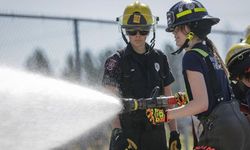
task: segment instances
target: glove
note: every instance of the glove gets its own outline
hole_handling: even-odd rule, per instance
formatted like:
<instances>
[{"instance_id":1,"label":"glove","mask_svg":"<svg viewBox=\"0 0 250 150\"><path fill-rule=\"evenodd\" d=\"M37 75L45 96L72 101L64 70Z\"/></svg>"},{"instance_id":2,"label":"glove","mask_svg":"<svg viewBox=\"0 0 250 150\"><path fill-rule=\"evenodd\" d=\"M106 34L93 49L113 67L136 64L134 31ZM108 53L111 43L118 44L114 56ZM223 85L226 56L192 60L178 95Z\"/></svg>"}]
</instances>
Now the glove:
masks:
<instances>
[{"instance_id":1,"label":"glove","mask_svg":"<svg viewBox=\"0 0 250 150\"><path fill-rule=\"evenodd\" d=\"M196 146L196 148L195 146L193 150L217 150L215 148L208 146Z\"/></svg>"},{"instance_id":2,"label":"glove","mask_svg":"<svg viewBox=\"0 0 250 150\"><path fill-rule=\"evenodd\" d=\"M179 136L181 135L176 131L171 131L170 135L169 144L169 150L181 150L181 145Z\"/></svg>"},{"instance_id":3,"label":"glove","mask_svg":"<svg viewBox=\"0 0 250 150\"><path fill-rule=\"evenodd\" d=\"M177 104L180 106L184 105L188 103L188 97L186 93L184 92L177 92L175 95L176 100L177 98Z\"/></svg>"},{"instance_id":4,"label":"glove","mask_svg":"<svg viewBox=\"0 0 250 150\"><path fill-rule=\"evenodd\" d=\"M125 147L125 150L137 150L138 149L137 146L131 139L127 138L128 145L126 149Z\"/></svg>"},{"instance_id":5,"label":"glove","mask_svg":"<svg viewBox=\"0 0 250 150\"><path fill-rule=\"evenodd\" d=\"M126 140L122 131L123 130L119 128L115 128L114 130L113 128L111 135L110 146L109 150L117 150L126 149L124 148L128 145L127 144Z\"/></svg>"},{"instance_id":6,"label":"glove","mask_svg":"<svg viewBox=\"0 0 250 150\"><path fill-rule=\"evenodd\" d=\"M164 109L154 108L150 108L146 110L146 115L149 121L153 124L157 124L166 122L170 121L167 119L167 110L165 113Z\"/></svg>"},{"instance_id":7,"label":"glove","mask_svg":"<svg viewBox=\"0 0 250 150\"><path fill-rule=\"evenodd\" d=\"M130 139L125 137L123 132L122 129L118 128L116 128L112 130L111 138L110 142L110 146L109 150L136 150L138 149L136 144Z\"/></svg>"}]
</instances>

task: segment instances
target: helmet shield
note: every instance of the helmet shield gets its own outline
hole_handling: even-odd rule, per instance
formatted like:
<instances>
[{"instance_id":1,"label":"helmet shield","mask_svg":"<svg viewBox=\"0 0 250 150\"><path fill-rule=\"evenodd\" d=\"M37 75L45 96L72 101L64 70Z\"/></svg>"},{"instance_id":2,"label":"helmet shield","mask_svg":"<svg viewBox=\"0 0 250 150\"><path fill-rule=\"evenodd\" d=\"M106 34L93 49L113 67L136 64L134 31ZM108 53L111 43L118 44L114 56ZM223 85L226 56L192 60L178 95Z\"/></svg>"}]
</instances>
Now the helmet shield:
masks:
<instances>
[{"instance_id":1,"label":"helmet shield","mask_svg":"<svg viewBox=\"0 0 250 150\"><path fill-rule=\"evenodd\" d=\"M136 0L135 2L127 6L124 11L122 16L118 17L117 17L116 21L118 22L121 33L124 40L127 44L129 43L124 33L125 33L129 36L132 36L137 34L138 32L140 35L147 36L151 33L148 31L152 30L152 36L153 36L151 40L150 41L150 49L154 49L153 48L155 44L155 31L156 25L158 21L158 17L153 16L150 9L148 5L144 4L139 2L139 0Z\"/></svg>"},{"instance_id":2,"label":"helmet shield","mask_svg":"<svg viewBox=\"0 0 250 150\"><path fill-rule=\"evenodd\" d=\"M156 18L155 16L149 16L141 14L137 12L136 12L132 15L124 16L120 16L118 19L118 24L119 24L121 28L128 29L134 29L149 30L153 29L157 23ZM151 18L150 20L146 18Z\"/></svg>"},{"instance_id":3,"label":"helmet shield","mask_svg":"<svg viewBox=\"0 0 250 150\"><path fill-rule=\"evenodd\" d=\"M189 23L191 22L205 20L211 24L211 26L218 23L220 19L218 18L213 17L209 15L205 7L199 2L195 0L184 0L177 3L168 11L166 15L167 17L167 22L168 26L166 29L167 32L172 32L176 26Z\"/></svg>"}]
</instances>

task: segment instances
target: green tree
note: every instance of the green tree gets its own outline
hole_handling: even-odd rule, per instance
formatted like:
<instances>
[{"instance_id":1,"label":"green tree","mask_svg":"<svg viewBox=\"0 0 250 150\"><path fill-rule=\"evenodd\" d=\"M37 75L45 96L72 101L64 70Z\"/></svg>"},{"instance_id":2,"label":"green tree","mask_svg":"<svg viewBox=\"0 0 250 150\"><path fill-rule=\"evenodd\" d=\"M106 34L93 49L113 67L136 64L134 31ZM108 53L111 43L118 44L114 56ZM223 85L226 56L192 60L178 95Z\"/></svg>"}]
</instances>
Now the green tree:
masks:
<instances>
[{"instance_id":1,"label":"green tree","mask_svg":"<svg viewBox=\"0 0 250 150\"><path fill-rule=\"evenodd\" d=\"M62 77L65 79L72 81L76 80L75 79L75 62L74 58L72 54L68 54L67 58L66 59L66 63L64 69L62 73Z\"/></svg>"},{"instance_id":2,"label":"green tree","mask_svg":"<svg viewBox=\"0 0 250 150\"><path fill-rule=\"evenodd\" d=\"M46 75L52 75L52 72L49 61L43 50L41 48L37 48L33 51L35 52L30 56L28 58L25 64L26 69L30 71L40 73Z\"/></svg>"},{"instance_id":3,"label":"green tree","mask_svg":"<svg viewBox=\"0 0 250 150\"><path fill-rule=\"evenodd\" d=\"M83 56L82 59L81 65L82 69L82 73L85 79L85 82L90 83L96 83L98 75L96 64L97 66L97 63L95 63L93 55L91 54L89 50L85 50L85 51L82 56Z\"/></svg>"},{"instance_id":4,"label":"green tree","mask_svg":"<svg viewBox=\"0 0 250 150\"><path fill-rule=\"evenodd\" d=\"M104 70L104 66L106 59L114 53L113 49L114 50L118 48L107 48L103 50L98 56L99 63L98 64L97 69L98 73L98 77L97 77L99 82L101 82L103 76Z\"/></svg>"}]
</instances>

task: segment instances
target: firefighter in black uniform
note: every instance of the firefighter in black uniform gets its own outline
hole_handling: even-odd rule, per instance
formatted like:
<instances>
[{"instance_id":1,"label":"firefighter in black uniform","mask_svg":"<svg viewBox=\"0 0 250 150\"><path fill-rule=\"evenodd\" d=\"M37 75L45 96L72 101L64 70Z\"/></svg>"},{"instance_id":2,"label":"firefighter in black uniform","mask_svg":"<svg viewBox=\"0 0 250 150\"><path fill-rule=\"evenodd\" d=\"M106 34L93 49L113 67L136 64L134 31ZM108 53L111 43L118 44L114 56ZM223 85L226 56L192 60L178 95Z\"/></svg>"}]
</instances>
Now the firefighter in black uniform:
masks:
<instances>
[{"instance_id":1,"label":"firefighter in black uniform","mask_svg":"<svg viewBox=\"0 0 250 150\"><path fill-rule=\"evenodd\" d=\"M124 49L118 51L106 60L103 81L104 86L114 92L119 96L123 98L147 98L151 97L152 92L155 87L160 87L159 93L154 96L164 95L168 96L172 95L171 86L170 86L174 79L169 67L166 55L165 55L159 50L154 49L155 31L156 18L152 16L150 8L146 5L137 1L127 6L124 11L123 16L116 19L120 23L122 36L127 45ZM157 125L152 125L147 119L145 115L145 110L137 110L133 112L121 112L112 125L112 132L110 144L110 150L167 150L167 143L164 123ZM175 119L169 123L170 131L170 145L172 145L172 149L179 150L181 147ZM151 31L153 31L153 37L150 45L146 43L146 40ZM163 112L163 109L156 109L160 112ZM129 40L125 37L128 36Z\"/></svg>"},{"instance_id":2,"label":"firefighter in black uniform","mask_svg":"<svg viewBox=\"0 0 250 150\"><path fill-rule=\"evenodd\" d=\"M170 120L188 116L196 115L200 121L203 129L198 141L195 145L195 150L249 150L250 146L249 142L250 130L249 124L245 116L240 112L239 103L235 99L228 80L226 67L223 62L214 44L207 36L211 32L212 26L218 23L220 19L209 15L206 8L198 0L181 0L171 7L167 13L168 28L165 31L173 33L176 43L179 49L172 54L176 54L181 53L185 48L185 53L182 60L182 71L189 99L189 103L183 107L165 110L165 122ZM147 115L150 121L154 122L157 116L153 110L149 109L147 111Z\"/></svg>"},{"instance_id":3,"label":"firefighter in black uniform","mask_svg":"<svg viewBox=\"0 0 250 150\"><path fill-rule=\"evenodd\" d=\"M235 44L230 48L226 56L225 62L227 66L230 76L231 83L235 96L238 100L240 100L242 112L246 115L250 123L250 73L250 44L246 42L250 40L250 33L249 35L243 42Z\"/></svg>"}]
</instances>

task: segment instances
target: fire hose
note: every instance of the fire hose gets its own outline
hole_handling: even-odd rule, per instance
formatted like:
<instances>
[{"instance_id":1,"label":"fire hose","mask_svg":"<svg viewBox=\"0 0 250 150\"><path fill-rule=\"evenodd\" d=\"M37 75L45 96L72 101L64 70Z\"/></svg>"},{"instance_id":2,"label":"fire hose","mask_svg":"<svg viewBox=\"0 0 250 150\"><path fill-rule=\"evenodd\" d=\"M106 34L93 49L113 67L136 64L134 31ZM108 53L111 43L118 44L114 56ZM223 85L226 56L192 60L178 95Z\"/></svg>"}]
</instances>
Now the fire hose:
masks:
<instances>
[{"instance_id":1,"label":"fire hose","mask_svg":"<svg viewBox=\"0 0 250 150\"><path fill-rule=\"evenodd\" d=\"M122 103L124 108L124 112L129 112L137 110L144 110L150 108L165 108L169 106L172 106L179 107L188 103L188 99L186 95L184 93L180 93L175 96L163 96L148 98L132 99L134 98L122 98Z\"/></svg>"}]
</instances>

